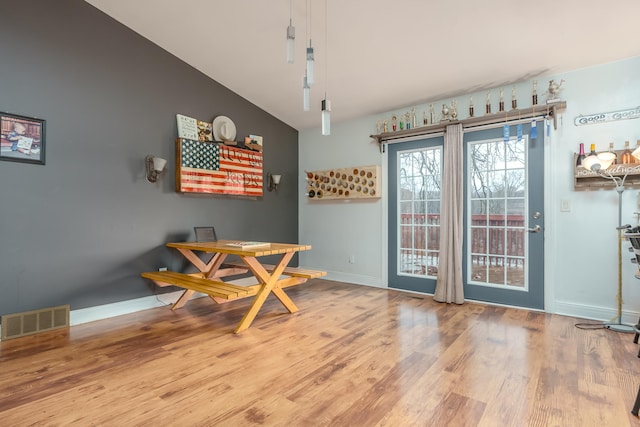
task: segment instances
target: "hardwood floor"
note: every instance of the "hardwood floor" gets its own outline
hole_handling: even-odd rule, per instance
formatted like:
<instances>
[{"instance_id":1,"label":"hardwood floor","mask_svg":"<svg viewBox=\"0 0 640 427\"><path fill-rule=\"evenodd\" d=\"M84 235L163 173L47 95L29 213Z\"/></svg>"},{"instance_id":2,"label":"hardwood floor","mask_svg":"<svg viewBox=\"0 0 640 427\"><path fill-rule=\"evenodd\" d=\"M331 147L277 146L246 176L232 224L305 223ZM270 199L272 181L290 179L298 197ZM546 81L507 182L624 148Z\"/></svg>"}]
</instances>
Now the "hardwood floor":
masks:
<instances>
[{"instance_id":1,"label":"hardwood floor","mask_svg":"<svg viewBox=\"0 0 640 427\"><path fill-rule=\"evenodd\" d=\"M581 330L574 326L578 319L521 310L467 303L461 306L440 304L411 294L316 279L287 291L301 311L292 315L271 295L250 329L235 336L232 332L250 301L244 300L218 306L206 298L195 300L176 312L164 307L0 343L0 426L50 425L269 426L617 426L640 425L630 412L640 383L640 362L632 335L603 330Z\"/></svg>"}]
</instances>

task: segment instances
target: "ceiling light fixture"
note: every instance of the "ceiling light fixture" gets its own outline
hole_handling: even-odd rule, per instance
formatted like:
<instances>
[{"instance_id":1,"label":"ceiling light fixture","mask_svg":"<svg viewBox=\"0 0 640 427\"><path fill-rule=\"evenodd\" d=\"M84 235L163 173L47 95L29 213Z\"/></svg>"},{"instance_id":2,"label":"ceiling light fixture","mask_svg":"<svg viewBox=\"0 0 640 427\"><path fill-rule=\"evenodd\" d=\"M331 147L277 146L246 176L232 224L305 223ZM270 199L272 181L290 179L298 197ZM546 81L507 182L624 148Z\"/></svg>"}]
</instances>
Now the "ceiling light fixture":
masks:
<instances>
[{"instance_id":1,"label":"ceiling light fixture","mask_svg":"<svg viewBox=\"0 0 640 427\"><path fill-rule=\"evenodd\" d=\"M325 98L321 101L322 115L321 119L322 121L322 135L326 136L330 134L330 119L331 105L331 101L326 99L326 93Z\"/></svg>"},{"instance_id":2,"label":"ceiling light fixture","mask_svg":"<svg viewBox=\"0 0 640 427\"><path fill-rule=\"evenodd\" d=\"M321 107L322 113L321 112L322 135L330 135L330 123L331 101L328 100L326 95L328 87L328 25L327 23L328 19L327 6L328 0L325 0L325 96L321 103Z\"/></svg>"},{"instance_id":3,"label":"ceiling light fixture","mask_svg":"<svg viewBox=\"0 0 640 427\"><path fill-rule=\"evenodd\" d=\"M303 78L303 110L305 111L309 111L310 109L310 87L308 83L306 72L305 71L305 75Z\"/></svg>"},{"instance_id":4,"label":"ceiling light fixture","mask_svg":"<svg viewBox=\"0 0 640 427\"><path fill-rule=\"evenodd\" d=\"M292 24L292 0L290 0L290 20L289 25L287 28L287 62L293 65L295 56L295 28Z\"/></svg>"},{"instance_id":5,"label":"ceiling light fixture","mask_svg":"<svg viewBox=\"0 0 640 427\"><path fill-rule=\"evenodd\" d=\"M311 39L309 39L309 46L306 50L306 56L307 60L306 65L307 63L306 72L308 85L311 86L314 84L314 50L311 44Z\"/></svg>"},{"instance_id":6,"label":"ceiling light fixture","mask_svg":"<svg viewBox=\"0 0 640 427\"><path fill-rule=\"evenodd\" d=\"M314 50L312 46L311 31L311 5L309 0L308 1L308 20L309 22L307 27L308 29L309 47L306 48L306 68L307 84L311 87L314 83Z\"/></svg>"}]
</instances>

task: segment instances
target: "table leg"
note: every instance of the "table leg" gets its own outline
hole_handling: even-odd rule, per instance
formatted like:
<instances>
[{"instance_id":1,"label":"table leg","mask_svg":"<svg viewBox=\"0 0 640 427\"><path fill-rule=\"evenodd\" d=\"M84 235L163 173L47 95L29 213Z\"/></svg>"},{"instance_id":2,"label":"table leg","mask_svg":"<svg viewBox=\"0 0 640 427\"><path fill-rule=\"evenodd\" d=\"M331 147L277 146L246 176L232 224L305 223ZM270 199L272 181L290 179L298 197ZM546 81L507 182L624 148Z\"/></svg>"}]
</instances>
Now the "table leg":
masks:
<instances>
[{"instance_id":1,"label":"table leg","mask_svg":"<svg viewBox=\"0 0 640 427\"><path fill-rule=\"evenodd\" d=\"M206 270L202 271L205 277L210 279L216 277L216 274L226 258L228 254L216 253L209 262L206 266Z\"/></svg>"},{"instance_id":2,"label":"table leg","mask_svg":"<svg viewBox=\"0 0 640 427\"><path fill-rule=\"evenodd\" d=\"M239 333L249 327L268 296L274 288L277 281L294 254L293 252L283 254L281 260L271 274L268 273L255 257L242 257L245 262L259 281L263 284L260 290L257 294L250 308L245 314L236 328L234 332ZM274 293L290 312L294 312L298 310L294 303L286 295L282 289L277 289L279 293ZM284 296L286 303L280 298Z\"/></svg>"},{"instance_id":3,"label":"table leg","mask_svg":"<svg viewBox=\"0 0 640 427\"><path fill-rule=\"evenodd\" d=\"M185 290L175 303L173 305L170 310L175 310L180 308L184 306L195 292L196 291L190 290Z\"/></svg>"},{"instance_id":4,"label":"table leg","mask_svg":"<svg viewBox=\"0 0 640 427\"><path fill-rule=\"evenodd\" d=\"M216 253L207 263L203 261L192 251L188 249L177 248L179 252L195 266L202 274L204 278L216 278L215 275L226 258L227 254ZM185 290L175 303L172 305L171 310L176 310L183 307L188 302L195 292L191 290ZM226 302L226 301L215 297L211 297L215 302L220 303Z\"/></svg>"},{"instance_id":5,"label":"table leg","mask_svg":"<svg viewBox=\"0 0 640 427\"><path fill-rule=\"evenodd\" d=\"M217 253L206 263L199 258L192 250L180 248L177 248L180 253L188 260L202 273L205 278L213 278L222 264L226 258L228 254Z\"/></svg>"},{"instance_id":6,"label":"table leg","mask_svg":"<svg viewBox=\"0 0 640 427\"><path fill-rule=\"evenodd\" d=\"M271 291L278 299L287 309L290 313L294 313L300 310L298 308L284 291L283 289L279 288L275 288Z\"/></svg>"},{"instance_id":7,"label":"table leg","mask_svg":"<svg viewBox=\"0 0 640 427\"><path fill-rule=\"evenodd\" d=\"M640 390L639 388L634 405L631 411L632 414L636 416L638 416L640 408Z\"/></svg>"}]
</instances>

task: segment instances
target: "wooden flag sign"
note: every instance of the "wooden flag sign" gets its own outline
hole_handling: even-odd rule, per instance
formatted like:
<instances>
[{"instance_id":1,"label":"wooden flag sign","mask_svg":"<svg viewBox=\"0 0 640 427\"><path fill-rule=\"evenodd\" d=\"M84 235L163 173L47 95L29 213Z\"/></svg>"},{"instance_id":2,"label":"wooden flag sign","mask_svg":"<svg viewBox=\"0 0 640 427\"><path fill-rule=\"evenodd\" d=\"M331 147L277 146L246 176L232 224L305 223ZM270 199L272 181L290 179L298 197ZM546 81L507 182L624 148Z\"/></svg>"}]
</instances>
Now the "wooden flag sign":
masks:
<instances>
[{"instance_id":1,"label":"wooden flag sign","mask_svg":"<svg viewBox=\"0 0 640 427\"><path fill-rule=\"evenodd\" d=\"M263 196L263 162L262 153L211 142L202 142L181 138L177 138L176 143L176 191L183 193L200 193L251 196Z\"/></svg>"}]
</instances>

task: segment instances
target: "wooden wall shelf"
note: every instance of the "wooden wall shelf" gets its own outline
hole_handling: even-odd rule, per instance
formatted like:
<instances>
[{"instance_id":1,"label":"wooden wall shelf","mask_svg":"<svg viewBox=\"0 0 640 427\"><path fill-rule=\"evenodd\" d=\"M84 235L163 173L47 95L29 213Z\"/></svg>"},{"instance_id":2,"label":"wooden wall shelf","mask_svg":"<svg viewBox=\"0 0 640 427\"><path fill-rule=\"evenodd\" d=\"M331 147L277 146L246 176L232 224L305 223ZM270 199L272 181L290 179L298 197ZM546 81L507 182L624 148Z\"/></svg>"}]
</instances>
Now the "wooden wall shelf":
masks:
<instances>
[{"instance_id":1,"label":"wooden wall shelf","mask_svg":"<svg viewBox=\"0 0 640 427\"><path fill-rule=\"evenodd\" d=\"M612 179L606 178L594 172L578 166L574 166L574 189L587 189L610 188L615 188L616 185ZM614 177L623 178L627 173L627 177L624 184L625 187L640 187L640 163L633 163L629 164L621 164L610 167L608 171ZM614 150L619 159L623 150ZM578 154L574 152L574 165L576 165Z\"/></svg>"},{"instance_id":2,"label":"wooden wall shelf","mask_svg":"<svg viewBox=\"0 0 640 427\"><path fill-rule=\"evenodd\" d=\"M456 121L445 121L430 125L409 129L383 133L369 136L379 142L381 153L385 143L392 143L396 140L418 136L424 136L436 133L443 132L448 125L452 124L461 123L463 128L467 129L488 124L500 123L545 116L548 112L553 120L554 129L557 129L557 112L566 109L566 101L560 101L550 104L539 105L529 108L512 110L463 119Z\"/></svg>"}]
</instances>

